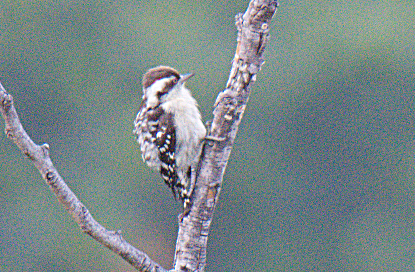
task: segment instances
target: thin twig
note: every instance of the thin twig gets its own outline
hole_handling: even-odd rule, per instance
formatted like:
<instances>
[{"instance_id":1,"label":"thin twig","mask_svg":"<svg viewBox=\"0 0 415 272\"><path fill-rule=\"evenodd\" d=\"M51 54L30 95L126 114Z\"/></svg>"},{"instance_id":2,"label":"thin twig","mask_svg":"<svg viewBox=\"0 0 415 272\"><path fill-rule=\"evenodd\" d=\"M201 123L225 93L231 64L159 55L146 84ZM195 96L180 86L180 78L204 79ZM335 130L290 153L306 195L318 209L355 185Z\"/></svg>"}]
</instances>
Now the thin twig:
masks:
<instances>
[{"instance_id":1,"label":"thin twig","mask_svg":"<svg viewBox=\"0 0 415 272\"><path fill-rule=\"evenodd\" d=\"M99 242L118 254L133 266L140 271L153 272L165 272L166 270L154 262L144 253L138 250L122 238L120 231L115 232L107 230L95 220L87 209L70 189L59 174L52 162L49 155L49 144L44 144L40 146L34 143L23 128L13 103L13 98L4 88L0 82L0 110L2 115L5 120L5 132L8 138L12 140L27 157L32 160L43 178L55 194L58 200L72 216L83 231Z\"/></svg>"}]
</instances>

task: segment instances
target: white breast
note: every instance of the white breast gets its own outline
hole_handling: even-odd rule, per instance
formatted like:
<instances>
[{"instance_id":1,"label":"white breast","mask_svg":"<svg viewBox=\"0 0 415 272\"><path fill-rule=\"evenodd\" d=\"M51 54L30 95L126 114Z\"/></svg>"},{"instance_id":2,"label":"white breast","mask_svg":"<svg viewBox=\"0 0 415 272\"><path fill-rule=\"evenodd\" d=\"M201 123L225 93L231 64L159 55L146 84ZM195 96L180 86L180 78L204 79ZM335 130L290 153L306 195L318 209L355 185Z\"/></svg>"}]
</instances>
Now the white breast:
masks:
<instances>
[{"instance_id":1,"label":"white breast","mask_svg":"<svg viewBox=\"0 0 415 272\"><path fill-rule=\"evenodd\" d=\"M206 129L201 119L201 117L196 100L191 96L189 90L183 87L182 87L179 94L172 92L166 102L161 105L165 111L174 114L174 121L176 129L176 164L178 168L184 167L188 167L193 164L195 159L200 155L201 143L206 134Z\"/></svg>"}]
</instances>

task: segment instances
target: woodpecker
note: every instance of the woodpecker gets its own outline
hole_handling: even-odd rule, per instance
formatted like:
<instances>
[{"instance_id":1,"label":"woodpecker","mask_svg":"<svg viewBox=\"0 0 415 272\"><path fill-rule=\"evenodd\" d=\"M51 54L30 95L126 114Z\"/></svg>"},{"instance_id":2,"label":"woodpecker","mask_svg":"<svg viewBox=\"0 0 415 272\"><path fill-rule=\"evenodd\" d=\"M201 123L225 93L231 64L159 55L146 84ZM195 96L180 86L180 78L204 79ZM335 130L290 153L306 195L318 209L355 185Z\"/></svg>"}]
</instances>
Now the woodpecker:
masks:
<instances>
[{"instance_id":1,"label":"woodpecker","mask_svg":"<svg viewBox=\"0 0 415 272\"><path fill-rule=\"evenodd\" d=\"M206 135L206 129L202 121L197 102L192 96L190 90L185 87L185 82L192 77L193 73L180 75L175 69L165 66L158 66L147 71L143 77L143 94L141 106L134 122L134 133L140 146L143 160L151 167L159 170L164 181L172 191L175 198L177 194L186 207L194 187L196 167L200 157L204 139Z\"/></svg>"}]
</instances>

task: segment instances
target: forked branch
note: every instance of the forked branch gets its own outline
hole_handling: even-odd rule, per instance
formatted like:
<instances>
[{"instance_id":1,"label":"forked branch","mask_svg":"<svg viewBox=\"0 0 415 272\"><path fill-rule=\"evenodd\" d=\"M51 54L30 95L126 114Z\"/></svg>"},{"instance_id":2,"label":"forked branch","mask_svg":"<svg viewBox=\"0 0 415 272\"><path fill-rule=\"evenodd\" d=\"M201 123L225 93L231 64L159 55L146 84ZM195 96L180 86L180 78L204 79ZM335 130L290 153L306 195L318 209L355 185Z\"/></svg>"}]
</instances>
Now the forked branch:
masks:
<instances>
[{"instance_id":1,"label":"forked branch","mask_svg":"<svg viewBox=\"0 0 415 272\"><path fill-rule=\"evenodd\" d=\"M246 13L236 15L236 24L238 31L237 47L226 89L219 94L215 103L214 117L198 170L197 181L191 201L192 205L190 210L179 223L179 231L176 246L175 267L176 271L204 271L206 263L207 241L214 210L217 204L225 170L236 135L240 123L249 97L251 87L263 63L263 53L268 40L269 24L277 8L277 1L270 1L258 0L251 1Z\"/></svg>"},{"instance_id":2,"label":"forked branch","mask_svg":"<svg viewBox=\"0 0 415 272\"><path fill-rule=\"evenodd\" d=\"M215 104L214 117L201 161L199 165L198 176L192 199L192 205L189 212L184 215L179 223L179 232L176 246L175 271L204 271L206 263L206 252L207 240L214 210L217 204L223 177L237 131L249 97L250 89L263 63L263 53L268 39L269 23L277 8L277 1L252 0L245 14L236 15L236 25L238 29L237 47L226 89L219 94ZM118 254L139 271L167 271L151 260L145 253L135 248L123 239L120 233L107 230L97 222L66 184L54 166L49 156L49 148L48 144L38 145L33 142L22 126L13 103L13 97L0 85L0 111L5 120L7 137L11 139L26 156L32 160L43 178L55 194L58 200L72 216L84 232L88 234L96 240Z\"/></svg>"}]
</instances>

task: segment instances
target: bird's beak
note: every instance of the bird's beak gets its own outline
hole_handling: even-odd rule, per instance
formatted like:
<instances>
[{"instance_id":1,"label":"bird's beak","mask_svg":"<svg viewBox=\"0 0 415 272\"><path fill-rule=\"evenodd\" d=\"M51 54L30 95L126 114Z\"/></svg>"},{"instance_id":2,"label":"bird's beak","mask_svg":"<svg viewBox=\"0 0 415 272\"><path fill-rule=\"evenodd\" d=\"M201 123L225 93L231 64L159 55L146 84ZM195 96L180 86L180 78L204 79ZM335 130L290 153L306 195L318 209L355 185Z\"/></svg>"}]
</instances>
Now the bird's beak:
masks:
<instances>
[{"instance_id":1,"label":"bird's beak","mask_svg":"<svg viewBox=\"0 0 415 272\"><path fill-rule=\"evenodd\" d=\"M194 73L187 73L189 74L180 75L179 83L181 83L182 84L195 75Z\"/></svg>"}]
</instances>

